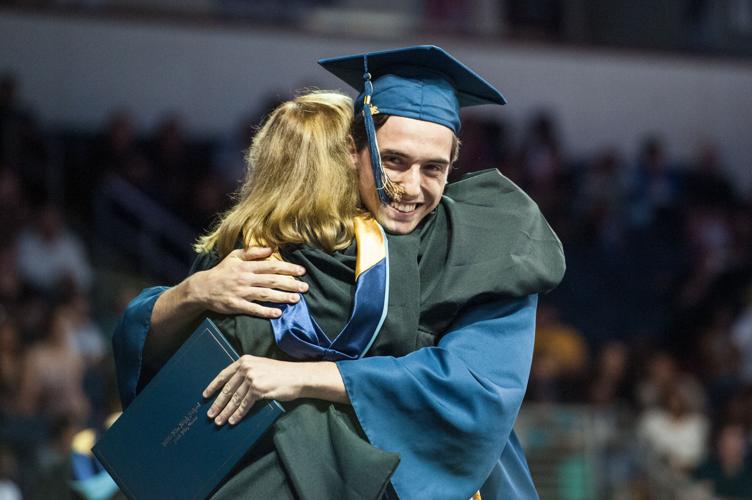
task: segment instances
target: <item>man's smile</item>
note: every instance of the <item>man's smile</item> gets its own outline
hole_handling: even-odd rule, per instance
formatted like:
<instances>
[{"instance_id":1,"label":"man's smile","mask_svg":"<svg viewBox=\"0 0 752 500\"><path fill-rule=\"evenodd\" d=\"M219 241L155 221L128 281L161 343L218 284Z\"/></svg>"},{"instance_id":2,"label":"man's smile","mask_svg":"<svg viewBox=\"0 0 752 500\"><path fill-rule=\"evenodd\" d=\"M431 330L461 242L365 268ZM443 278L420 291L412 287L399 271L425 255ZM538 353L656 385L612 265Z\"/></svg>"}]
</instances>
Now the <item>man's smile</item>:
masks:
<instances>
[{"instance_id":1,"label":"man's smile","mask_svg":"<svg viewBox=\"0 0 752 500\"><path fill-rule=\"evenodd\" d=\"M387 205L392 208L398 212L404 214L409 214L414 213L417 207L423 205L418 203L405 203L393 201Z\"/></svg>"}]
</instances>

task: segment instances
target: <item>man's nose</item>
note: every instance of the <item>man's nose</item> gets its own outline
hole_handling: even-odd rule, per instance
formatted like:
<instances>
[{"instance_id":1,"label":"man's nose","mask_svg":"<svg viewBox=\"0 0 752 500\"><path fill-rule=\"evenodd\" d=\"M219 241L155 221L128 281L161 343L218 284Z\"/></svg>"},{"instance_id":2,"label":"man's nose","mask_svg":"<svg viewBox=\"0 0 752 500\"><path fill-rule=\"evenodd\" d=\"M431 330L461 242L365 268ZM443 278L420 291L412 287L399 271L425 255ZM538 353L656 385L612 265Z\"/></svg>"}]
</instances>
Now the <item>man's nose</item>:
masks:
<instances>
[{"instance_id":1,"label":"man's nose","mask_svg":"<svg viewBox=\"0 0 752 500\"><path fill-rule=\"evenodd\" d=\"M421 190L420 165L415 165L402 172L398 181L400 185L404 190L404 198L414 198L420 195Z\"/></svg>"}]
</instances>

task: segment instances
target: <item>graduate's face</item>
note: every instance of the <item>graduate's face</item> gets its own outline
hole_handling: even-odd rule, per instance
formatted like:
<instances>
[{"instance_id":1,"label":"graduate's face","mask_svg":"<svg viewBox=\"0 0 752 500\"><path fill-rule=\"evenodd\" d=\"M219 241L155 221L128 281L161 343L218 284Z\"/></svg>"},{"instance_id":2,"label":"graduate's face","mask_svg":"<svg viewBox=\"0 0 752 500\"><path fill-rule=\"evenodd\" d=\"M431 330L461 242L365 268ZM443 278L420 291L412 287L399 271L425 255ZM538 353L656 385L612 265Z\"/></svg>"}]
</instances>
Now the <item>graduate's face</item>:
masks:
<instances>
[{"instance_id":1,"label":"graduate's face","mask_svg":"<svg viewBox=\"0 0 752 500\"><path fill-rule=\"evenodd\" d=\"M421 220L437 206L442 196L451 162L451 156L454 134L449 128L434 123L396 116L392 116L377 130L377 140L385 173L405 191L400 200L385 204L381 203L375 189L369 151L367 147L358 152L356 160L359 176L359 189L364 205L376 218L386 231L397 234L407 234L413 231Z\"/></svg>"}]
</instances>

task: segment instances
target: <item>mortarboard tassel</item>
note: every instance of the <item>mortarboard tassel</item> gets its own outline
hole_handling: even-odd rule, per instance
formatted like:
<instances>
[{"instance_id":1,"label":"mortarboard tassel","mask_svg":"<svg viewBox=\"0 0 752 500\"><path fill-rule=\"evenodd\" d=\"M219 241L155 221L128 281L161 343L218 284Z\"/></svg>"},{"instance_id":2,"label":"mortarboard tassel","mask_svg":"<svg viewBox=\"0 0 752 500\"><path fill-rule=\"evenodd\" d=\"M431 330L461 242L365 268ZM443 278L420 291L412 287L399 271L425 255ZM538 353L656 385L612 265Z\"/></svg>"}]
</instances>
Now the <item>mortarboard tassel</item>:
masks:
<instances>
[{"instance_id":1,"label":"mortarboard tassel","mask_svg":"<svg viewBox=\"0 0 752 500\"><path fill-rule=\"evenodd\" d=\"M371 104L371 99L373 91L373 86L368 68L367 55L364 58L364 73L363 78L365 83L365 87L363 107L362 111L364 119L364 123L369 144L369 150L371 159L373 175L378 196L382 203L388 203L393 200L399 201L404 191L400 186L396 184L388 177L384 171L381 163L374 122L373 115L378 113L377 107Z\"/></svg>"}]
</instances>

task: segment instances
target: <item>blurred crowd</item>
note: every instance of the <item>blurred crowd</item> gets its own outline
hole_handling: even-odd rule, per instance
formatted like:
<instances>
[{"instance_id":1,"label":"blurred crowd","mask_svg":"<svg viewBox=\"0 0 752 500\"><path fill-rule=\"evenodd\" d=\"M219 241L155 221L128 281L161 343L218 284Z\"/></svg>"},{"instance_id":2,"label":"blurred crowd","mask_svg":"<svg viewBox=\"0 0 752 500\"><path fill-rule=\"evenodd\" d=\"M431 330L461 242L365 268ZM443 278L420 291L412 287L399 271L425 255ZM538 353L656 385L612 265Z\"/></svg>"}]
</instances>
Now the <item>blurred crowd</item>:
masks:
<instances>
[{"instance_id":1,"label":"blurred crowd","mask_svg":"<svg viewBox=\"0 0 752 500\"><path fill-rule=\"evenodd\" d=\"M461 158L451 177L455 179L470 171L495 167L520 185L537 201L564 243L569 269L562 285L540 302L535 353L527 402L587 405L616 431L626 414L637 441L661 461L723 496L752 499L752 474L748 460L752 422L752 199L737 187L712 144L699 145L694 160L677 164L659 135L645 138L636 155L610 148L585 158L567 157L554 116L541 113L522 124L468 116L463 125ZM99 130L56 129L39 121L33 109L22 102L14 75L0 76L0 498L41 497L65 490L70 476L70 445L81 429L100 428L108 415L119 410L109 339L121 311L138 290L127 283L102 283L113 262L96 251L107 243L94 229L92 200L103 182L112 177L123 179L200 232L225 208L244 170L243 151L249 144L253 125L275 101L264 103L233 133L221 138L189 136L179 115L166 116L153 131L139 132L128 110L113 111ZM630 464L640 460L636 451L623 448L608 451L609 485L630 480ZM124 254L125 270L140 268L129 264L127 250L114 248ZM160 280L160 276L144 276L144 282Z\"/></svg>"},{"instance_id":2,"label":"blurred crowd","mask_svg":"<svg viewBox=\"0 0 752 500\"><path fill-rule=\"evenodd\" d=\"M554 120L543 114L533 119L521 145L496 150L488 138L503 133L496 123L480 124L480 139L465 142L464 161L479 157L495 161L501 171L519 183L539 204L564 243L569 268L563 284L543 300L539 309L535 357L526 401L587 404L604 418L617 420L614 412L627 412L634 424L630 429L646 449L673 470L697 479L717 494L732 498L752 498L752 470L748 459L752 421L752 210L751 198L728 176L713 145L699 144L695 159L683 165L672 161L660 136L646 137L635 160L624 158L619 151L607 150L583 160L563 158ZM623 450L612 473L624 475L625 461L638 461L640 450Z\"/></svg>"}]
</instances>

